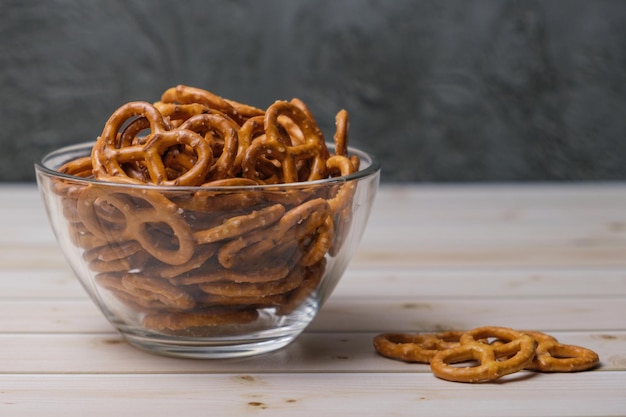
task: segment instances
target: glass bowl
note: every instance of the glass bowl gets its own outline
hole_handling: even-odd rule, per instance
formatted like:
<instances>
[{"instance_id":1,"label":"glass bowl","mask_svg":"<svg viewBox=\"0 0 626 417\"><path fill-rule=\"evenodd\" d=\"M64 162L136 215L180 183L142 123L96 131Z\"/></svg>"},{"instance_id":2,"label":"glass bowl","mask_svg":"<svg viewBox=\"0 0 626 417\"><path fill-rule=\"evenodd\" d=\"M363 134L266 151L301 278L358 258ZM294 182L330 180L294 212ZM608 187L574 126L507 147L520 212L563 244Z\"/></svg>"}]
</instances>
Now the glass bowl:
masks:
<instances>
[{"instance_id":1,"label":"glass bowl","mask_svg":"<svg viewBox=\"0 0 626 417\"><path fill-rule=\"evenodd\" d=\"M66 162L89 155L93 144L85 143L60 149L46 156L35 166L38 184L54 234L70 266L93 301L108 320L131 345L150 352L176 357L219 358L253 355L279 349L294 340L314 318L344 273L362 237L378 187L380 166L371 155L353 148L348 151L361 159L359 171L346 176L292 184L204 187L162 186L113 183L60 173L56 170Z\"/></svg>"}]
</instances>

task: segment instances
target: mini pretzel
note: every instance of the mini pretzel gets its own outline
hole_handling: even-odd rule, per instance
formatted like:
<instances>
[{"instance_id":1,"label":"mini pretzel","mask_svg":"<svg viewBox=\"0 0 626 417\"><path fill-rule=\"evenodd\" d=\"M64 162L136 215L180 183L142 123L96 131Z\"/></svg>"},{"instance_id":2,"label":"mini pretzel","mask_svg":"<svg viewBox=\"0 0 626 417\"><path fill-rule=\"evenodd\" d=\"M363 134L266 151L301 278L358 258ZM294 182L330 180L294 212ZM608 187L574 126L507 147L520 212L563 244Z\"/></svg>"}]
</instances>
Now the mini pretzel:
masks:
<instances>
[{"instance_id":1,"label":"mini pretzel","mask_svg":"<svg viewBox=\"0 0 626 417\"><path fill-rule=\"evenodd\" d=\"M161 96L161 102L166 103L195 104L200 104L206 107L217 110L223 113L231 115L234 114L234 110L232 106L222 98L208 91L183 85L176 85L178 86L167 89Z\"/></svg>"},{"instance_id":2,"label":"mini pretzel","mask_svg":"<svg viewBox=\"0 0 626 417\"><path fill-rule=\"evenodd\" d=\"M245 215L231 217L225 221L220 225L207 230L200 231L194 233L194 237L199 244L215 242L239 236L258 228L266 227L276 222L284 215L285 211L284 206L279 204L275 204L257 211L253 211L249 214Z\"/></svg>"},{"instance_id":3,"label":"mini pretzel","mask_svg":"<svg viewBox=\"0 0 626 417\"><path fill-rule=\"evenodd\" d=\"M139 242L130 240L132 241L121 242L115 245L107 244L87 250L83 253L83 259L88 262L92 262L97 260L107 262L122 259L141 251L143 248Z\"/></svg>"},{"instance_id":4,"label":"mini pretzel","mask_svg":"<svg viewBox=\"0 0 626 417\"><path fill-rule=\"evenodd\" d=\"M204 284L214 282L225 281L237 283L252 283L273 282L285 278L290 272L289 266L284 261L276 261L274 265L264 266L249 270L236 270L214 267L207 271L201 269L188 274L185 274L172 278L171 281L178 285L183 285Z\"/></svg>"},{"instance_id":5,"label":"mini pretzel","mask_svg":"<svg viewBox=\"0 0 626 417\"><path fill-rule=\"evenodd\" d=\"M101 136L96 142L92 151L92 160L94 176L99 179L132 183L142 183L135 174L137 170L136 166L139 162L149 175L149 181L154 184L170 186L175 185L201 185L210 169L213 157L211 149L203 137L192 131L181 129L171 130L157 109L147 102L130 102L116 110L107 122ZM196 163L192 168L173 179L169 179L162 157L167 149L178 145L185 145L192 150L196 158ZM122 126L135 117L144 117L149 123L151 132L141 144L121 144L119 140ZM131 165L130 172L123 168L127 164Z\"/></svg>"},{"instance_id":6,"label":"mini pretzel","mask_svg":"<svg viewBox=\"0 0 626 417\"><path fill-rule=\"evenodd\" d=\"M51 189L54 194L64 197L63 198L64 209L75 206L76 197L81 192L85 185L70 181L60 179L58 180L51 181ZM84 178L89 178L93 177L93 171L90 157L82 157L67 162L58 168L57 171L64 174Z\"/></svg>"},{"instance_id":7,"label":"mini pretzel","mask_svg":"<svg viewBox=\"0 0 626 417\"><path fill-rule=\"evenodd\" d=\"M195 250L194 238L188 225L178 210L177 206L158 193L130 189L121 189L106 187L91 186L86 188L80 195L77 208L79 216L87 229L96 236L108 241L119 242L134 240L140 243L145 250L159 260L169 265L180 265L190 260ZM121 228L114 228L108 229L106 225L98 215L96 209L102 201L109 205L114 206L123 217L124 221ZM172 236L175 240L175 246L169 247L163 244L164 236L153 237L150 225L166 225L171 230Z\"/></svg>"},{"instance_id":8,"label":"mini pretzel","mask_svg":"<svg viewBox=\"0 0 626 417\"><path fill-rule=\"evenodd\" d=\"M57 169L58 172L74 176L86 178L92 176L93 172L91 157L90 156L86 156L69 161L65 163Z\"/></svg>"},{"instance_id":9,"label":"mini pretzel","mask_svg":"<svg viewBox=\"0 0 626 417\"><path fill-rule=\"evenodd\" d=\"M283 182L297 182L296 162L288 152L288 145L281 139L270 140L265 135L256 139L248 146L243 155L241 164L242 166L242 174L244 177L263 182L269 184ZM278 161L281 166L280 170L276 167L267 158L269 154L273 160Z\"/></svg>"},{"instance_id":10,"label":"mini pretzel","mask_svg":"<svg viewBox=\"0 0 626 417\"><path fill-rule=\"evenodd\" d=\"M160 277L170 279L197 269L203 266L217 251L217 245L213 244L205 244L198 247L190 260L180 265L161 265L157 268L154 268L155 273Z\"/></svg>"},{"instance_id":11,"label":"mini pretzel","mask_svg":"<svg viewBox=\"0 0 626 417\"><path fill-rule=\"evenodd\" d=\"M327 262L325 258L323 258L315 264L305 268L305 277L302 283L296 288L287 294L287 298L285 302L281 304L277 310L277 314L282 315L288 314L297 308L315 291L319 288L320 283L324 277L326 269Z\"/></svg>"},{"instance_id":12,"label":"mini pretzel","mask_svg":"<svg viewBox=\"0 0 626 417\"><path fill-rule=\"evenodd\" d=\"M325 157L326 150L324 141L316 125L306 113L298 107L288 102L282 101L277 101L268 108L265 113L264 124L265 135L254 140L246 150L242 162L242 173L246 178L261 179L266 176L260 170L259 164L266 156L279 162L281 166L280 174L284 183L299 182L297 161L310 160L309 174L306 180L314 180L324 178L326 174ZM279 117L289 117L300 130L305 141L303 144L292 146L291 140L285 140L280 129Z\"/></svg>"},{"instance_id":13,"label":"mini pretzel","mask_svg":"<svg viewBox=\"0 0 626 417\"><path fill-rule=\"evenodd\" d=\"M195 305L195 301L191 295L179 288L170 284L167 280L150 277L144 274L134 273L127 273L123 275L121 282L123 287L130 292L140 291L149 294L149 298L157 300L169 307L185 310L192 309Z\"/></svg>"},{"instance_id":14,"label":"mini pretzel","mask_svg":"<svg viewBox=\"0 0 626 417\"><path fill-rule=\"evenodd\" d=\"M339 185L335 195L328 199L329 204L335 225L335 229L334 240L328 252L333 256L337 255L342 246L344 241L348 234L349 227L352 219L352 204L357 185L352 181ZM341 176L349 175L357 171L349 157L341 155L336 155L330 157L327 161L327 168L331 174L336 173Z\"/></svg>"},{"instance_id":15,"label":"mini pretzel","mask_svg":"<svg viewBox=\"0 0 626 417\"><path fill-rule=\"evenodd\" d=\"M559 343L556 338L541 332L535 331L524 331L524 333L529 335L537 340L538 344L536 350L534 359L527 369L543 372L574 372L587 370L592 368L599 363L599 358L597 354L591 350L583 347L571 345L567 345Z\"/></svg>"},{"instance_id":16,"label":"mini pretzel","mask_svg":"<svg viewBox=\"0 0 626 417\"><path fill-rule=\"evenodd\" d=\"M89 156L69 161L59 168L61 173L123 185L116 187L65 180L54 181L54 190L60 197L71 240L79 248L98 284L141 319L145 328L194 336L212 334L205 327L253 321L258 317L257 309L272 308L275 315L284 315L300 307L320 286L326 271L327 256L335 256L345 237L352 217L351 209L355 187L339 180L326 187L296 186L271 188L268 184L292 184L348 175L358 170L358 157L347 153L348 114L343 110L336 115L335 154L331 158L322 132L307 106L301 100L277 101L264 110L220 97L208 91L179 84L165 91L155 104L140 101L127 103L116 110L107 121ZM180 191L151 189L134 185L181 186ZM247 187L246 192L236 189L229 187Z\"/></svg>"},{"instance_id":17,"label":"mini pretzel","mask_svg":"<svg viewBox=\"0 0 626 417\"><path fill-rule=\"evenodd\" d=\"M228 119L215 114L201 114L188 119L178 128L180 129L193 131L205 137L214 134L218 135L222 142L219 148L220 153L217 159L210 169L207 175L210 180L219 180L227 177L233 168L238 148L238 126L233 126Z\"/></svg>"},{"instance_id":18,"label":"mini pretzel","mask_svg":"<svg viewBox=\"0 0 626 417\"><path fill-rule=\"evenodd\" d=\"M302 230L299 226L303 226L310 224L304 221L310 218L325 221L324 216L328 216L329 212L329 206L325 199L317 198L319 199L310 200L288 211L280 220L277 224L258 232L251 233L247 233L239 237L224 244L218 253L218 257L220 264L227 268L232 268L235 264L238 252L254 244L262 242L259 249L261 253L275 246L275 242L286 240L290 241L284 236L293 234L293 238L297 237L297 233ZM318 250L328 242L323 241L318 245L311 246L310 255L306 255L307 262L314 263L319 256ZM326 224L319 235L319 239L326 239L331 226ZM316 226L322 226L320 221Z\"/></svg>"},{"instance_id":19,"label":"mini pretzel","mask_svg":"<svg viewBox=\"0 0 626 417\"><path fill-rule=\"evenodd\" d=\"M245 193L236 192L230 193L224 187L240 187L244 186L249 187L260 185L257 181L245 178L226 178L226 179L211 181L204 183L198 191L187 193L183 193L179 196L173 197L172 200L182 209L200 213L207 213L214 217L213 213L224 210L231 211L235 211L248 208L258 203L261 199L260 193L251 188ZM219 191L211 190L214 188L221 188Z\"/></svg>"},{"instance_id":20,"label":"mini pretzel","mask_svg":"<svg viewBox=\"0 0 626 417\"><path fill-rule=\"evenodd\" d=\"M252 283L245 283L223 282L222 281L199 284L200 289L210 294L234 297L248 297L269 296L281 294L288 292L298 287L303 280L303 267L297 265L285 278L278 280L266 282Z\"/></svg>"},{"instance_id":21,"label":"mini pretzel","mask_svg":"<svg viewBox=\"0 0 626 417\"><path fill-rule=\"evenodd\" d=\"M442 350L435 354L429 364L434 375L442 379L458 382L467 382L471 383L495 380L503 376L520 371L532 362L537 342L530 336L507 328L493 327L483 327L463 334L460 339L460 345L449 349ZM495 346L477 341L476 338L490 338L491 336L509 341L501 345ZM461 367L449 365L476 359L480 364L476 366Z\"/></svg>"},{"instance_id":22,"label":"mini pretzel","mask_svg":"<svg viewBox=\"0 0 626 417\"><path fill-rule=\"evenodd\" d=\"M177 103L188 104L197 103L219 111L229 116L240 123L243 123L247 118L263 114L263 110L231 100L225 99L205 90L183 85L179 85L165 91L162 95L161 101L165 103Z\"/></svg>"},{"instance_id":23,"label":"mini pretzel","mask_svg":"<svg viewBox=\"0 0 626 417\"><path fill-rule=\"evenodd\" d=\"M346 110L342 109L336 115L335 119L336 131L334 136L335 150L335 154L341 156L347 156L348 152L347 147L348 139L349 119L349 115Z\"/></svg>"},{"instance_id":24,"label":"mini pretzel","mask_svg":"<svg viewBox=\"0 0 626 417\"><path fill-rule=\"evenodd\" d=\"M286 294L281 294L269 296L235 297L222 296L204 293L203 295L198 297L199 303L204 303L208 306L217 306L234 308L238 309L243 307L262 308L266 308L279 307L285 304Z\"/></svg>"},{"instance_id":25,"label":"mini pretzel","mask_svg":"<svg viewBox=\"0 0 626 417\"><path fill-rule=\"evenodd\" d=\"M238 149L237 154L231 175L239 175L241 171L242 162L244 154L250 145L257 137L265 135L264 126L264 116L256 116L248 119L241 127L238 134Z\"/></svg>"},{"instance_id":26,"label":"mini pretzel","mask_svg":"<svg viewBox=\"0 0 626 417\"><path fill-rule=\"evenodd\" d=\"M301 131L304 140L303 144L289 147L289 156L295 160L300 160L304 159L311 160L310 173L306 180L309 181L326 178L326 169L325 160L327 157L327 150L322 133L306 107L296 105L303 102L291 100L293 102L278 101L268 107L265 113L264 127L266 135L269 141L275 141L280 136L278 119L280 116L287 117L293 121ZM291 162L291 158L287 161ZM297 180L287 182L294 182Z\"/></svg>"},{"instance_id":27,"label":"mini pretzel","mask_svg":"<svg viewBox=\"0 0 626 417\"><path fill-rule=\"evenodd\" d=\"M100 273L95 276L95 280L98 285L112 293L115 297L117 299L134 310L138 311L166 309L168 307L156 298L150 292L139 290L130 291L122 285L122 278L123 274L105 272L107 273Z\"/></svg>"},{"instance_id":28,"label":"mini pretzel","mask_svg":"<svg viewBox=\"0 0 626 417\"><path fill-rule=\"evenodd\" d=\"M309 119L312 124L313 129L316 133L316 136L321 139L323 144L323 134L316 121L312 113L309 108L301 99L297 98L292 98L289 103L303 111ZM328 150L325 145L322 148L322 152L321 156L324 158L328 158L330 156ZM308 138L304 137L305 141Z\"/></svg>"},{"instance_id":29,"label":"mini pretzel","mask_svg":"<svg viewBox=\"0 0 626 417\"><path fill-rule=\"evenodd\" d=\"M463 332L457 331L438 332L437 333L421 334L388 333L377 335L374 339L374 348L382 355L389 358L410 362L430 363L435 354L442 350L460 346L459 340Z\"/></svg>"},{"instance_id":30,"label":"mini pretzel","mask_svg":"<svg viewBox=\"0 0 626 417\"><path fill-rule=\"evenodd\" d=\"M108 272L123 272L138 268L147 263L151 258L150 254L143 249L124 258L106 260L96 259L89 261L89 269L93 272L97 273Z\"/></svg>"},{"instance_id":31,"label":"mini pretzel","mask_svg":"<svg viewBox=\"0 0 626 417\"><path fill-rule=\"evenodd\" d=\"M215 309L198 312L174 312L152 313L146 315L142 320L142 324L145 328L164 331L168 330L173 331L186 330L201 327L210 327L235 324L242 324L254 321L258 316L258 312L254 309L238 309L234 310L228 309L217 310Z\"/></svg>"},{"instance_id":32,"label":"mini pretzel","mask_svg":"<svg viewBox=\"0 0 626 417\"><path fill-rule=\"evenodd\" d=\"M200 103L189 103L185 104L173 103L166 103L159 101L152 104L165 117L170 119L170 121L175 120L181 122L186 120L191 117L201 114L214 112L215 111Z\"/></svg>"}]
</instances>

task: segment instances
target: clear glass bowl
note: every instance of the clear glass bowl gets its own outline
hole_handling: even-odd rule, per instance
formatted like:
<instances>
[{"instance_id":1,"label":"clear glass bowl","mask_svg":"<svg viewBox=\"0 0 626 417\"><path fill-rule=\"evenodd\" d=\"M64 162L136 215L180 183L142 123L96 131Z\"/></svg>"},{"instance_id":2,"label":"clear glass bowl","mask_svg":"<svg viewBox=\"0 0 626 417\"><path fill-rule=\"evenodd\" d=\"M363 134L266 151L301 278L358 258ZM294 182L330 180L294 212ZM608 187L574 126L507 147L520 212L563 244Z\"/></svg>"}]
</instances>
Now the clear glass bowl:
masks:
<instances>
[{"instance_id":1,"label":"clear glass bowl","mask_svg":"<svg viewBox=\"0 0 626 417\"><path fill-rule=\"evenodd\" d=\"M369 154L352 148L348 151L361 159L359 171L351 175L310 182L276 185L201 187L167 187L106 182L58 173L57 168L68 161L89 155L93 144L87 143L62 148L46 156L36 165L37 181L53 231L68 262L90 297L113 326L134 346L155 353L178 357L217 358L253 355L278 349L293 341L314 318L338 282L353 256L364 231L379 183L379 163Z\"/></svg>"}]
</instances>

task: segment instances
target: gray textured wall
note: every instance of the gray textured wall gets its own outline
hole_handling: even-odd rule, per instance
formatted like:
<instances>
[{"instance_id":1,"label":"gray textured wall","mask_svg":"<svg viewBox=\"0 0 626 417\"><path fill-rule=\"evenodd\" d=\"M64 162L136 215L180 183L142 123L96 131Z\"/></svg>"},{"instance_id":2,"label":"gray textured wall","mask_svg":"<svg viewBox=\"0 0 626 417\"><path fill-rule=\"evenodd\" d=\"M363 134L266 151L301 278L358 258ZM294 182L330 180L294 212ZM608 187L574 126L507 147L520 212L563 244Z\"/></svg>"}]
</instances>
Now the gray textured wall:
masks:
<instances>
[{"instance_id":1,"label":"gray textured wall","mask_svg":"<svg viewBox=\"0 0 626 417\"><path fill-rule=\"evenodd\" d=\"M472 181L626 179L626 1L355 0L238 0L224 1L118 0L0 0L0 181L32 181L34 160L55 147L95 139L112 110L130 100L157 100L162 90L179 83L205 88L229 98L264 107L277 99L301 98L309 104L326 134L331 136L335 112L343 106L351 112L351 143L373 151L383 161L383 181Z\"/></svg>"}]
</instances>

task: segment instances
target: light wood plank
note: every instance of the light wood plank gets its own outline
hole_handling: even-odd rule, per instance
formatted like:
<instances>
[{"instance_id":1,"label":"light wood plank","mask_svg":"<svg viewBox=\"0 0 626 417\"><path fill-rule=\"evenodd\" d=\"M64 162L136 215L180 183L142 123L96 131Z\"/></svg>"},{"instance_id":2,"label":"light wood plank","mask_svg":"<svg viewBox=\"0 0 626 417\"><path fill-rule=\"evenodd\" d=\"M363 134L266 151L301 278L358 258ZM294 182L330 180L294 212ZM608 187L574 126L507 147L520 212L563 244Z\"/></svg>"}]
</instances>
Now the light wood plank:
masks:
<instances>
[{"instance_id":1,"label":"light wood plank","mask_svg":"<svg viewBox=\"0 0 626 417\"><path fill-rule=\"evenodd\" d=\"M127 376L122 380L116 375L0 375L0 414L16 417L63 416L88 416L135 415L166 416L176 415L201 416L216 414L223 416L237 416L267 414L274 416L354 415L365 416L413 416L417 415L458 417L521 416L623 416L626 409L626 386L620 383L626 378L625 372L600 373L591 372L567 375L546 375L525 373L520 380L501 383L474 385L458 384L439 380L429 374L362 373L357 379L351 374L337 374L331 378L326 374L267 374L163 375L159 374Z\"/></svg>"},{"instance_id":2,"label":"light wood plank","mask_svg":"<svg viewBox=\"0 0 626 417\"><path fill-rule=\"evenodd\" d=\"M51 299L66 298L78 298L83 299L86 297L86 293L69 267L51 268L45 270L25 268L10 268L8 267L0 268L0 280L2 291L0 298L13 299L36 299L47 298Z\"/></svg>"},{"instance_id":3,"label":"light wood plank","mask_svg":"<svg viewBox=\"0 0 626 417\"><path fill-rule=\"evenodd\" d=\"M526 265L534 262L540 265L624 265L626 261L622 255L626 247L626 186L622 184L600 184L595 187L580 185L576 186L541 185L512 187L502 186L452 186L448 187L408 186L399 187L383 186L377 199L359 251L354 261L358 264L461 265ZM53 261L47 247L55 245L40 199L33 188L6 187L0 189L0 196L7 201L6 210L11 210L12 215L0 218L0 227L9 232L0 236L1 262L8 265L24 265L34 251L42 267L49 267Z\"/></svg>"},{"instance_id":4,"label":"light wood plank","mask_svg":"<svg viewBox=\"0 0 626 417\"><path fill-rule=\"evenodd\" d=\"M542 299L524 298L423 298L409 295L403 298L372 297L364 298L331 297L309 327L310 331L360 332L365 331L418 331L461 328L470 328L487 325L550 330L626 330L624 316L626 303L624 297L566 298L547 297ZM0 333L56 333L107 332L112 328L89 299L69 299L65 300L0 300Z\"/></svg>"},{"instance_id":5,"label":"light wood plank","mask_svg":"<svg viewBox=\"0 0 626 417\"><path fill-rule=\"evenodd\" d=\"M2 265L2 269L36 269L40 271L45 271L51 269L57 269L69 266L56 242L44 244L29 242L25 243L11 242L4 244L0 244L0 265Z\"/></svg>"},{"instance_id":6,"label":"light wood plank","mask_svg":"<svg viewBox=\"0 0 626 417\"><path fill-rule=\"evenodd\" d=\"M390 265L367 267L352 265L348 269L333 292L333 297L366 297L376 294L382 297L468 297L557 297L617 295L626 296L626 270L618 267L575 268L567 267L562 268L522 267L518 268L506 267L460 267L456 268L438 267L427 268L394 266Z\"/></svg>"},{"instance_id":7,"label":"light wood plank","mask_svg":"<svg viewBox=\"0 0 626 417\"><path fill-rule=\"evenodd\" d=\"M626 270L616 267L574 268L552 268L530 267L523 268L473 267L454 268L436 267L431 268L386 266L374 267L362 267L351 264L333 292L333 297L367 297L374 293L386 297L427 296L469 297L524 297L535 296L542 297L601 296L607 294L614 296L622 295L626 296ZM0 267L0 280L2 287L0 298L14 299L21 298L85 298L85 292L68 265L43 270L36 268Z\"/></svg>"},{"instance_id":8,"label":"light wood plank","mask_svg":"<svg viewBox=\"0 0 626 417\"><path fill-rule=\"evenodd\" d=\"M377 333L341 332L332 333L320 332L306 332L291 344L281 350L257 357L222 360L188 360L156 356L137 349L124 342L122 337L114 333L94 334L0 334L0 344L3 348L0 360L0 373L16 374L21 373L46 374L110 373L118 374L157 373L285 373L320 372L331 374L342 373L385 372L408 373L430 373L430 366L422 364L410 364L385 358L375 352L372 342ZM562 343L587 347L597 352L601 359L601 366L590 372L626 371L626 331L618 332L551 332Z\"/></svg>"},{"instance_id":9,"label":"light wood plank","mask_svg":"<svg viewBox=\"0 0 626 417\"><path fill-rule=\"evenodd\" d=\"M73 277L50 230L43 205L34 185L0 185L0 343L0 416L63 416L124 414L130 409L134 415L202 415L219 410L221 415L267 414L296 416L317 414L499 416L626 415L626 183L573 184L382 185L368 227L350 268L319 316L298 340L283 350L259 357L219 361L196 361L158 357L132 348L112 329ZM370 347L373 336L382 331L429 331L447 328L469 328L489 324L549 331L563 342L591 347L601 355L602 366L591 372L568 375L523 374L496 384L466 385L436 380L425 365L407 364L382 358Z\"/></svg>"},{"instance_id":10,"label":"light wood plank","mask_svg":"<svg viewBox=\"0 0 626 417\"><path fill-rule=\"evenodd\" d=\"M472 299L461 297L457 299L415 297L391 299L383 297L371 298L332 298L309 327L313 331L403 331L437 329L463 329L489 325L519 328L530 328L548 330L611 330L624 329L625 324L624 317L625 301L623 297L573 298L556 298L548 297L541 299L526 298Z\"/></svg>"}]
</instances>

